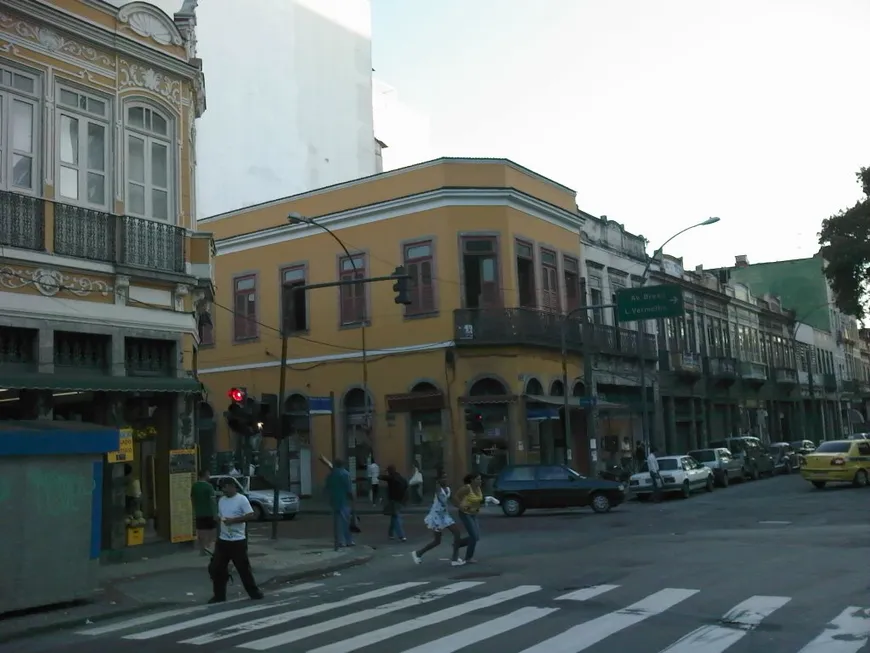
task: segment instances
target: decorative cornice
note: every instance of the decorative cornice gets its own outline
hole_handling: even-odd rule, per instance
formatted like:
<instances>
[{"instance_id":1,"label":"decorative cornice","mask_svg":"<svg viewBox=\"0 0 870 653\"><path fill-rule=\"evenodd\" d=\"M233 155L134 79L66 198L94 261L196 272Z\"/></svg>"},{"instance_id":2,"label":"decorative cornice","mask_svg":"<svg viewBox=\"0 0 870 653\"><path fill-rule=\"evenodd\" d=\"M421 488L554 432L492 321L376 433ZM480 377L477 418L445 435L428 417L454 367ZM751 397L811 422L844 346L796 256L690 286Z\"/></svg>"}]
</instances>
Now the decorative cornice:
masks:
<instances>
[{"instance_id":1,"label":"decorative cornice","mask_svg":"<svg viewBox=\"0 0 870 653\"><path fill-rule=\"evenodd\" d=\"M578 233L583 224L584 217L555 206L511 188L444 188L321 216L311 216L320 224L334 230L375 223L412 214L453 206L500 206L512 208L573 232ZM215 242L218 255L227 254L304 238L321 233L321 228L305 225L289 224L264 230L230 237Z\"/></svg>"},{"instance_id":2,"label":"decorative cornice","mask_svg":"<svg viewBox=\"0 0 870 653\"><path fill-rule=\"evenodd\" d=\"M175 23L164 13L153 5L143 2L132 2L125 5L119 10L117 18L124 26L140 36L151 39L161 45L183 46L184 41Z\"/></svg>"},{"instance_id":3,"label":"decorative cornice","mask_svg":"<svg viewBox=\"0 0 870 653\"><path fill-rule=\"evenodd\" d=\"M118 83L121 90L133 88L145 89L160 96L165 100L170 103L180 112L183 98L181 81L153 69L137 63L131 63L124 59L120 59L118 63Z\"/></svg>"},{"instance_id":4,"label":"decorative cornice","mask_svg":"<svg viewBox=\"0 0 870 653\"><path fill-rule=\"evenodd\" d=\"M80 276L68 275L54 269L46 268L39 268L34 270L18 269L3 265L0 269L0 287L12 290L16 290L29 286L33 287L46 297L54 297L65 291L80 297L85 297L93 293L108 297L112 290L112 286L102 280Z\"/></svg>"}]
</instances>

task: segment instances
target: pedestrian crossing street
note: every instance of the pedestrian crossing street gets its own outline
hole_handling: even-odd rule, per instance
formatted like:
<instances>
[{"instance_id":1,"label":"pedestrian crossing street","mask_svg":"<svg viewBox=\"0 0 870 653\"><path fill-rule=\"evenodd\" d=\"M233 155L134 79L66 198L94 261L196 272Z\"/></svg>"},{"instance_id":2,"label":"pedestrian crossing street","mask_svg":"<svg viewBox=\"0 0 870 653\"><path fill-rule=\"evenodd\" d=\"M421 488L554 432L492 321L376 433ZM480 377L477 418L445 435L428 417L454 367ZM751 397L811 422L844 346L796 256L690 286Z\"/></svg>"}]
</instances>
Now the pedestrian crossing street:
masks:
<instances>
[{"instance_id":1,"label":"pedestrian crossing street","mask_svg":"<svg viewBox=\"0 0 870 653\"><path fill-rule=\"evenodd\" d=\"M647 653L744 653L761 650L784 653L856 653L870 650L870 610L859 606L820 606L783 596L749 595L735 605L700 589L666 587L647 593L626 585L596 585L563 591L534 585L503 586L478 580L395 583L388 585L360 584L344 587L331 582L301 584L271 593L266 601L235 600L222 605L177 608L76 631L78 639L117 638L144 651L160 649L218 651L232 650L322 653L345 653L389 650L394 653L449 653L468 650L477 653L596 653L621 649Z\"/></svg>"}]
</instances>

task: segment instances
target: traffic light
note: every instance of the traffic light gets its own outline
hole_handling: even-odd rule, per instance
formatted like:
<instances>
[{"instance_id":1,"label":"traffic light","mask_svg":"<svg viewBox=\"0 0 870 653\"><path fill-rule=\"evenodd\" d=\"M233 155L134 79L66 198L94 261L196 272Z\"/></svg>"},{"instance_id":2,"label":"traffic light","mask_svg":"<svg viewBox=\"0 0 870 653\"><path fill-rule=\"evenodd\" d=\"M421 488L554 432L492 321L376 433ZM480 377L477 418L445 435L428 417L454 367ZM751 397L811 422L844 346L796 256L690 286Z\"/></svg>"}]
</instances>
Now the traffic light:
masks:
<instances>
[{"instance_id":1,"label":"traffic light","mask_svg":"<svg viewBox=\"0 0 870 653\"><path fill-rule=\"evenodd\" d=\"M233 433L246 437L250 437L259 431L257 417L259 410L257 401L248 395L246 389L242 387L233 387L227 392L231 402L224 414L230 429Z\"/></svg>"},{"instance_id":2,"label":"traffic light","mask_svg":"<svg viewBox=\"0 0 870 653\"><path fill-rule=\"evenodd\" d=\"M279 413L278 408L278 396L274 394L263 394L261 397L257 419L264 437L280 438L281 434L278 417Z\"/></svg>"},{"instance_id":3,"label":"traffic light","mask_svg":"<svg viewBox=\"0 0 870 653\"><path fill-rule=\"evenodd\" d=\"M397 293L394 301L396 304L409 305L413 303L409 293L409 280L404 266L397 266L391 276L396 278L396 282L393 286L393 290Z\"/></svg>"},{"instance_id":4,"label":"traffic light","mask_svg":"<svg viewBox=\"0 0 870 653\"><path fill-rule=\"evenodd\" d=\"M475 433L483 433L484 430L483 425L483 416L473 407L466 407L465 412L466 430Z\"/></svg>"},{"instance_id":5,"label":"traffic light","mask_svg":"<svg viewBox=\"0 0 870 653\"><path fill-rule=\"evenodd\" d=\"M243 404L247 396L246 389L241 387L234 387L229 390L227 394L231 401L237 404Z\"/></svg>"}]
</instances>

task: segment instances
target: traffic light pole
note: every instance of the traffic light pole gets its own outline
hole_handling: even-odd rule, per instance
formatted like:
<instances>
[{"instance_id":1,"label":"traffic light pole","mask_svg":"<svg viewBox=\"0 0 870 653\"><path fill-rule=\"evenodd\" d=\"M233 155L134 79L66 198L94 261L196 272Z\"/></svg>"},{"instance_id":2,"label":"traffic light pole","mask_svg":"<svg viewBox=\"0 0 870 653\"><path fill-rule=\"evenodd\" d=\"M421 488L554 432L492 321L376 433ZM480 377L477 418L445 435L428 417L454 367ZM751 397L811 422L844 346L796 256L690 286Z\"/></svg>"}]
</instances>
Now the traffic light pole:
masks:
<instances>
[{"instance_id":1,"label":"traffic light pole","mask_svg":"<svg viewBox=\"0 0 870 653\"><path fill-rule=\"evenodd\" d=\"M279 385L277 422L278 438L276 449L276 470L274 481L271 533L271 539L276 540L278 536L278 525L280 517L280 491L282 475L287 468L287 462L289 458L289 434L284 431L285 423L283 417L286 389L286 378L288 347L288 336L282 323L281 335L282 339Z\"/></svg>"}]
</instances>

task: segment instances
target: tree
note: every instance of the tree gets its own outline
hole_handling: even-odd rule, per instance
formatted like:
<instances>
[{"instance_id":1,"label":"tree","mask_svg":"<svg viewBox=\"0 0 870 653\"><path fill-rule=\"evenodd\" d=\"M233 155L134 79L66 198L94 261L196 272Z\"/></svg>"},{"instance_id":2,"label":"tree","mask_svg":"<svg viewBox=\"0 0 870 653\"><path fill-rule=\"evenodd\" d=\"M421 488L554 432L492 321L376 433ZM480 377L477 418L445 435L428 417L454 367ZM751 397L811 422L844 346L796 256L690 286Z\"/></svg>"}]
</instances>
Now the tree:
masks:
<instances>
[{"instance_id":1,"label":"tree","mask_svg":"<svg viewBox=\"0 0 870 653\"><path fill-rule=\"evenodd\" d=\"M839 212L822 222L819 240L822 255L827 263L825 274L835 295L837 307L845 313L861 318L865 317L870 287L870 168L862 168L856 175L864 193L865 197L850 208Z\"/></svg>"}]
</instances>

